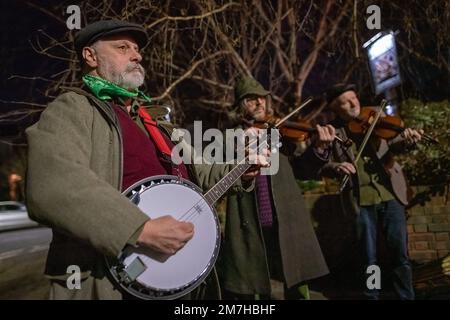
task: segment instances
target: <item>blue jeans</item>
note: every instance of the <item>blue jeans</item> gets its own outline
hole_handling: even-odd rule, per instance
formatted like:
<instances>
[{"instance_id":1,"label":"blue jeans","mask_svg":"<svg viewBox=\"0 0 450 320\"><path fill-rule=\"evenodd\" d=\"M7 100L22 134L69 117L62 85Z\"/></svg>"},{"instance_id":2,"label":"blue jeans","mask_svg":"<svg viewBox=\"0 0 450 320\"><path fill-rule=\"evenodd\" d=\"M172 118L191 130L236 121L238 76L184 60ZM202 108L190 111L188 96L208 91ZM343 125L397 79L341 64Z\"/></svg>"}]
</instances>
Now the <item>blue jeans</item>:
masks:
<instances>
[{"instance_id":1,"label":"blue jeans","mask_svg":"<svg viewBox=\"0 0 450 320\"><path fill-rule=\"evenodd\" d=\"M414 300L414 291L412 281L412 270L407 251L407 238L406 221L404 208L397 200L391 200L372 206L362 206L356 222L357 236L363 252L364 266L363 272L366 274L367 267L371 265L377 265L377 227L379 218L382 225L386 239L387 248L392 258L393 270L393 283L394 289L399 299L406 300ZM364 294L370 299L378 299L379 295L379 290L375 289L368 289L364 280ZM385 274L381 269L381 277ZM370 273L365 279L370 276Z\"/></svg>"}]
</instances>

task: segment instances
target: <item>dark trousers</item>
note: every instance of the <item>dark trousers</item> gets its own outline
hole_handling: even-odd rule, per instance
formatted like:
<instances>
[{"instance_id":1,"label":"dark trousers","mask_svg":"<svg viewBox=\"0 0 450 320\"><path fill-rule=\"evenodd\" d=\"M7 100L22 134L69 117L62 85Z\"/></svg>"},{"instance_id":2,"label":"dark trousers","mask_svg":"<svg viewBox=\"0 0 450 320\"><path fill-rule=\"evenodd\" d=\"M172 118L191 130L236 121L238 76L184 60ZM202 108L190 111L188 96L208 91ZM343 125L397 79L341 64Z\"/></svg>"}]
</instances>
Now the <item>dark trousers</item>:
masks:
<instances>
[{"instance_id":1,"label":"dark trousers","mask_svg":"<svg viewBox=\"0 0 450 320\"><path fill-rule=\"evenodd\" d=\"M363 261L364 266L363 271L365 275L364 288L364 294L370 299L378 299L380 290L367 288L367 278L372 275L366 273L367 267L371 265L377 265L377 228L379 221L382 226L386 239L386 243L388 251L392 259L393 268L392 273L394 289L399 299L406 300L410 300L414 299L414 292L412 282L412 270L407 251L407 238L406 221L404 208L396 199L371 206L362 206L356 222L357 226L357 236L362 249ZM381 277L387 274L381 270Z\"/></svg>"}]
</instances>

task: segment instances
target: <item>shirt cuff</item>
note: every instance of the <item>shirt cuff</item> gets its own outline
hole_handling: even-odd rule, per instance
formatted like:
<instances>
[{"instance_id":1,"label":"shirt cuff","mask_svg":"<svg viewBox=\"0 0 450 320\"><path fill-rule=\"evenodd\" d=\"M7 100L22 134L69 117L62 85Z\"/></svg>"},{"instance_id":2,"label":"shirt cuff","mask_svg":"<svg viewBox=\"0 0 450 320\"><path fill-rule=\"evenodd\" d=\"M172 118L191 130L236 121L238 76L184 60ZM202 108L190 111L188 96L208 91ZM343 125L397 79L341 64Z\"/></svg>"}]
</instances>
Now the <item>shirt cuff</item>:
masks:
<instances>
[{"instance_id":1,"label":"shirt cuff","mask_svg":"<svg viewBox=\"0 0 450 320\"><path fill-rule=\"evenodd\" d=\"M319 148L313 147L313 151L316 157L323 161L328 161L329 158L331 153L329 148L322 150L317 149Z\"/></svg>"},{"instance_id":2,"label":"shirt cuff","mask_svg":"<svg viewBox=\"0 0 450 320\"><path fill-rule=\"evenodd\" d=\"M137 247L137 241L139 237L142 232L145 225L145 223L134 232L127 242L127 244L132 246Z\"/></svg>"}]
</instances>

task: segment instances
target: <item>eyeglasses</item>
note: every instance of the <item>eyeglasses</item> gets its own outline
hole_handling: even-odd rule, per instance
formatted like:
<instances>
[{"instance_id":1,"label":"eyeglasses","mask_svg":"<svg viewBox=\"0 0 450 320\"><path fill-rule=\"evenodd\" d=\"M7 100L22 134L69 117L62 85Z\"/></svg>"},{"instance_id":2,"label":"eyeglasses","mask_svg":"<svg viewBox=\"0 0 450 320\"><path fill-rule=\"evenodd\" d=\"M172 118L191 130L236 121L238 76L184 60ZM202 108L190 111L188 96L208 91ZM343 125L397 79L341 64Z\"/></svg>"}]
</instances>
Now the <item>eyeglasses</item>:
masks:
<instances>
[{"instance_id":1,"label":"eyeglasses","mask_svg":"<svg viewBox=\"0 0 450 320\"><path fill-rule=\"evenodd\" d=\"M251 95L251 96L246 97L245 100L246 103L255 103L259 101L260 99L265 101L266 100L266 96Z\"/></svg>"}]
</instances>

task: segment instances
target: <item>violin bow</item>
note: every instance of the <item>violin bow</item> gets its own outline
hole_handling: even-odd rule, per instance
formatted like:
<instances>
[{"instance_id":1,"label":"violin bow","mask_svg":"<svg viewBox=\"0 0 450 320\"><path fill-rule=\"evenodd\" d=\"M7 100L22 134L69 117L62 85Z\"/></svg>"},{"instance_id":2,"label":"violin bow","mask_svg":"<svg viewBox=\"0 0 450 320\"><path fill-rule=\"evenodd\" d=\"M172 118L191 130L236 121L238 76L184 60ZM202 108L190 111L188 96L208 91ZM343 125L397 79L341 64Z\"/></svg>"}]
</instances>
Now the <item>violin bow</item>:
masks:
<instances>
[{"instance_id":1,"label":"violin bow","mask_svg":"<svg viewBox=\"0 0 450 320\"><path fill-rule=\"evenodd\" d=\"M290 113L281 119L274 125L273 124L273 128L277 128L283 123L291 117L296 113L298 112L311 102L314 100L310 97L305 101L298 107ZM247 121L245 122L251 126L252 122L251 121L256 121L253 119L250 121Z\"/></svg>"},{"instance_id":2,"label":"violin bow","mask_svg":"<svg viewBox=\"0 0 450 320\"><path fill-rule=\"evenodd\" d=\"M290 118L293 115L302 109L307 105L313 100L310 96L309 98L298 107L286 116L278 121L275 125L274 127L277 128L284 122Z\"/></svg>"},{"instance_id":3,"label":"violin bow","mask_svg":"<svg viewBox=\"0 0 450 320\"><path fill-rule=\"evenodd\" d=\"M369 139L381 115L383 111L387 104L387 100L383 99L381 103L380 108L377 113L374 120L366 133L366 134L355 158L353 162L353 163L356 168L356 164L360 158ZM342 193L350 177L351 176L347 174L347 176L346 174L341 182L339 192Z\"/></svg>"}]
</instances>

